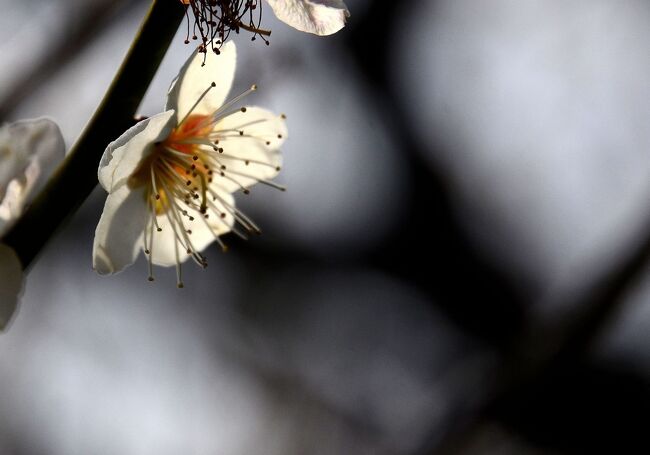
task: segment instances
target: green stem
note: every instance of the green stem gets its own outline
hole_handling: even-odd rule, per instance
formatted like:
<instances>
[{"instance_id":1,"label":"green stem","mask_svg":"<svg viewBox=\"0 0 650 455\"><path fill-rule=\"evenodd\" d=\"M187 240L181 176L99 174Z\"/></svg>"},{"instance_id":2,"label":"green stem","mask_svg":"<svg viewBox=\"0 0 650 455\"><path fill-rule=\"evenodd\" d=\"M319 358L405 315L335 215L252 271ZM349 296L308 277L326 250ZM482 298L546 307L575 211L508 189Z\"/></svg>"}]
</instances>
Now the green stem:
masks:
<instances>
[{"instance_id":1,"label":"green stem","mask_svg":"<svg viewBox=\"0 0 650 455\"><path fill-rule=\"evenodd\" d=\"M133 124L134 115L171 42L184 16L184 9L178 0L154 0L128 53L103 100L79 139L43 190L3 240L15 250L25 269L29 267L49 239L58 229L78 208L97 185L97 167L102 154L107 145L118 137Z\"/></svg>"}]
</instances>

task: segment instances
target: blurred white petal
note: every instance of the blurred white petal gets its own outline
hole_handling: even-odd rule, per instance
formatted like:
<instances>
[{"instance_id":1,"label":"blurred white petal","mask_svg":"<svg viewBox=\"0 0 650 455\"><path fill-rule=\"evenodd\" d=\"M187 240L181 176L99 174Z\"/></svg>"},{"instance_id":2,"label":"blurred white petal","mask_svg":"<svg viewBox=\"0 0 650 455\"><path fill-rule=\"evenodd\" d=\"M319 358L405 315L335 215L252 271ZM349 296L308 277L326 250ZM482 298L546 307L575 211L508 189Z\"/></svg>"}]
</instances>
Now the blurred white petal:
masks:
<instances>
[{"instance_id":1,"label":"blurred white petal","mask_svg":"<svg viewBox=\"0 0 650 455\"><path fill-rule=\"evenodd\" d=\"M25 207L45 184L51 173L65 155L65 147L61 133L57 125L53 121L46 119L37 119L33 120L24 120L0 126L0 238L21 215Z\"/></svg>"}]
</instances>

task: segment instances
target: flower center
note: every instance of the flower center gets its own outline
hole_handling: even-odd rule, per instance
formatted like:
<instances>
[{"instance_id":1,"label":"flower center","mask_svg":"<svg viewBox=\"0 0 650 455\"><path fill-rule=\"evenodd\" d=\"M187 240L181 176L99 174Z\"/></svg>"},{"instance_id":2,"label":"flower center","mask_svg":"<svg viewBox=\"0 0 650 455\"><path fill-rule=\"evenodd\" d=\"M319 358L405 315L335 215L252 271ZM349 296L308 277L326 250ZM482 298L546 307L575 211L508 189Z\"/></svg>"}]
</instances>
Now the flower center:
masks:
<instances>
[{"instance_id":1,"label":"flower center","mask_svg":"<svg viewBox=\"0 0 650 455\"><path fill-rule=\"evenodd\" d=\"M228 250L219 236L230 231L243 238L247 238L246 234L260 234L260 230L252 220L234 206L231 196L233 186L238 186L246 195L251 181L263 183L284 191L281 186L262 177L258 170L270 167L279 172L279 165L247 156L250 152L236 143L240 138L253 139L261 144L270 145L269 137L244 132L261 120L243 121L236 127L220 127L222 120L234 114L242 115L247 112L247 108L233 108L243 97L256 90L255 85L208 115L193 113L200 102L216 84L212 83L164 141L155 144L153 149L128 180L130 188L143 187L149 214L144 234L144 250L149 260L149 280L153 282L153 261L156 233L169 229L173 234L176 257L177 285L183 287L181 272L181 254L186 251L200 267L207 267L207 261L200 252L206 244L196 246L192 234L193 229L197 231L196 222L206 228L223 250ZM224 154L224 145L229 149Z\"/></svg>"}]
</instances>

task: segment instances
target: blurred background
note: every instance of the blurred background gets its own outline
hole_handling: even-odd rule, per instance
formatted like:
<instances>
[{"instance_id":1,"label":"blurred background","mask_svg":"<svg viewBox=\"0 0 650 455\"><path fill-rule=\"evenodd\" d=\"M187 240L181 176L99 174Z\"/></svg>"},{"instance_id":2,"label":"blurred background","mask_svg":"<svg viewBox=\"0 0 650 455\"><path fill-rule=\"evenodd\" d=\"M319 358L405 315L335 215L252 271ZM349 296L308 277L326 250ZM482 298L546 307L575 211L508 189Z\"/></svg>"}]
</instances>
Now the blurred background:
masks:
<instances>
[{"instance_id":1,"label":"blurred background","mask_svg":"<svg viewBox=\"0 0 650 455\"><path fill-rule=\"evenodd\" d=\"M204 271L187 264L184 290L176 289L174 270L158 269L157 281L149 284L144 258L118 276L100 278L91 269L92 238L106 195L99 187L69 223L58 232L31 271L20 309L8 333L0 335L0 455L144 454L296 455L301 454L501 454L648 453L646 425L650 409L650 290L644 251L650 232L650 102L650 3L639 0L483 0L405 0L398 2L347 0L352 15L345 30L328 39L305 35L277 21L268 7L262 23L273 30L270 47L243 34L237 38L239 58L234 94L256 82L261 88L246 101L288 114L289 132L279 181L288 187L286 194L260 187L236 200L265 231L247 243L229 236L230 253L207 250L210 266ZM70 147L103 96L150 2L144 0L0 0L0 118L4 121L43 116L57 120ZM191 51L182 28L139 110L146 116L162 111L167 86Z\"/></svg>"}]
</instances>

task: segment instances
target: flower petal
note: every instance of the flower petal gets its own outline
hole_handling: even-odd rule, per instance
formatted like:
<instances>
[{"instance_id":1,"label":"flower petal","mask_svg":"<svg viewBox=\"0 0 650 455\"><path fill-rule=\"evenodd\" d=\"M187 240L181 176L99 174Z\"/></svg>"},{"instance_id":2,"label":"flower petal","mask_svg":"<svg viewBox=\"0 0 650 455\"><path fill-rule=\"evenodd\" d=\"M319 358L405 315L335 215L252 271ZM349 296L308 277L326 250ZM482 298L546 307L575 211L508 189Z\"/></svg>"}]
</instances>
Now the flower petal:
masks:
<instances>
[{"instance_id":1,"label":"flower petal","mask_svg":"<svg viewBox=\"0 0 650 455\"><path fill-rule=\"evenodd\" d=\"M64 140L58 127L54 122L48 119L38 119L20 121L12 124L4 125L0 130L0 237L22 213L25 206L44 185L54 168L63 158L65 154Z\"/></svg>"},{"instance_id":2,"label":"flower petal","mask_svg":"<svg viewBox=\"0 0 650 455\"><path fill-rule=\"evenodd\" d=\"M220 162L226 166L225 177L215 174L214 183L225 190L231 192L237 191L242 187L246 188L261 180L267 180L276 176L282 163L279 148L286 139L288 134L284 117L262 108L254 107L247 107L245 112L236 112L222 119L215 127L215 132L220 132L219 146L223 149L223 153L217 156Z\"/></svg>"},{"instance_id":3,"label":"flower petal","mask_svg":"<svg viewBox=\"0 0 650 455\"><path fill-rule=\"evenodd\" d=\"M100 274L112 274L118 272L135 261L140 247L148 210L145 197L145 187L130 189L128 185L125 183L115 189L108 195L102 215L96 229L93 248L93 268Z\"/></svg>"},{"instance_id":4,"label":"flower petal","mask_svg":"<svg viewBox=\"0 0 650 455\"><path fill-rule=\"evenodd\" d=\"M300 31L311 33L318 35L330 35L342 29L345 25L346 18L349 17L349 12L345 4L342 0L267 0L274 12L277 18Z\"/></svg>"},{"instance_id":5,"label":"flower petal","mask_svg":"<svg viewBox=\"0 0 650 455\"><path fill-rule=\"evenodd\" d=\"M21 264L14 250L4 244L0 244L0 331L4 330L8 324L16 310L19 297L23 287L23 276Z\"/></svg>"},{"instance_id":6,"label":"flower petal","mask_svg":"<svg viewBox=\"0 0 650 455\"><path fill-rule=\"evenodd\" d=\"M227 215L223 218L211 211L209 213L209 218L205 219L203 215L197 211L183 206L194 220L190 222L187 217L183 217L183 228L192 232L188 235L192 248L197 252L201 252L215 240L215 236L220 236L230 231L234 223L234 217L223 204L234 207L234 197L228 193L219 193L218 198L214 203L217 208ZM192 256L187 253L186 248L177 243L176 232L181 235L178 229L172 229L171 223L167 215L162 214L157 217L157 221L162 231L153 233L154 237L154 243L151 252L152 262L157 265L166 266L176 265L176 250L177 244L179 262L184 262Z\"/></svg>"},{"instance_id":7,"label":"flower petal","mask_svg":"<svg viewBox=\"0 0 650 455\"><path fill-rule=\"evenodd\" d=\"M164 140L170 133L177 122L174 110L169 110L139 122L124 133L116 140L109 144L104 153L100 162L98 173L99 182L106 191L111 192L116 187L121 185L137 168L143 159L149 154L155 143Z\"/></svg>"},{"instance_id":8,"label":"flower petal","mask_svg":"<svg viewBox=\"0 0 650 455\"><path fill-rule=\"evenodd\" d=\"M177 111L179 119L183 119L194 106L193 113L204 115L211 114L223 105L232 85L235 72L237 51L234 42L229 41L220 48L220 54L217 55L209 49L206 54L195 51L181 69L177 77L171 84L167 98L166 109L173 109ZM215 85L203 97L204 93L214 81ZM198 104L194 107L198 100Z\"/></svg>"},{"instance_id":9,"label":"flower petal","mask_svg":"<svg viewBox=\"0 0 650 455\"><path fill-rule=\"evenodd\" d=\"M40 162L41 175L38 184L34 186L35 190L39 190L47 179L54 168L65 155L65 144L59 128L53 121L45 118L30 120L25 120L5 125L0 128L0 190L2 192L8 183L24 171L30 163L36 160Z\"/></svg>"}]
</instances>

